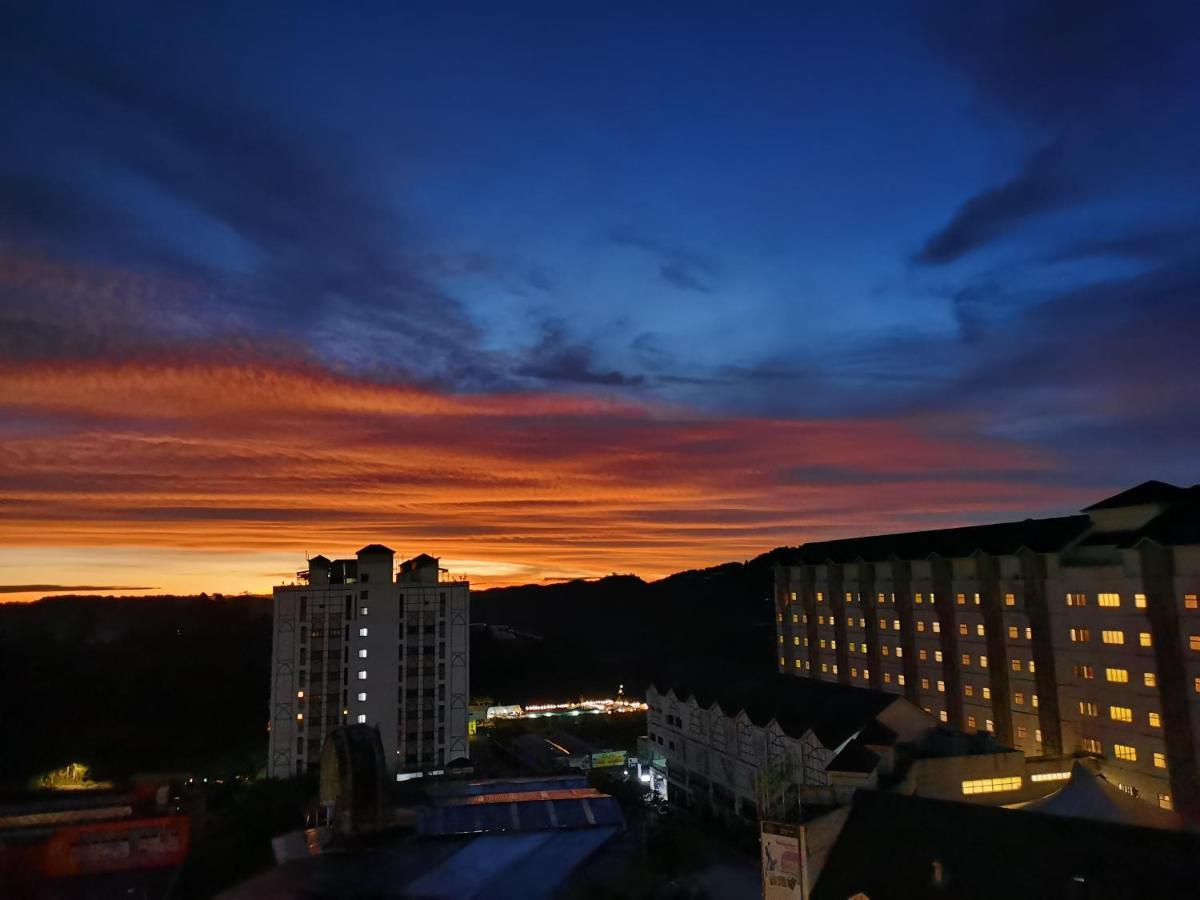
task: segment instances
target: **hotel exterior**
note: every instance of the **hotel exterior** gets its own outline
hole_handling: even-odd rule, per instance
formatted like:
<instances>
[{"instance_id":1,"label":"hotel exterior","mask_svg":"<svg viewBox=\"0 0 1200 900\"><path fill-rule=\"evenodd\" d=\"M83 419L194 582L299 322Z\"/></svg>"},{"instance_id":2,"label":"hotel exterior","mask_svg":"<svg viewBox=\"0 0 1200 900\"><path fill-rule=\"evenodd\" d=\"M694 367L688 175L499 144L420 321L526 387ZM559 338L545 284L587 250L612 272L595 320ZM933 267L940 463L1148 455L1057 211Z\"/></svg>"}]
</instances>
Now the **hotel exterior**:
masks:
<instances>
[{"instance_id":1,"label":"hotel exterior","mask_svg":"<svg viewBox=\"0 0 1200 900\"><path fill-rule=\"evenodd\" d=\"M779 670L793 675L899 693L941 721L967 731L984 730L1030 757L1093 756L1108 780L1133 796L1200 819L1197 754L1200 730L1200 486L1186 489L1150 481L1066 517L809 543L775 570Z\"/></svg>"},{"instance_id":2,"label":"hotel exterior","mask_svg":"<svg viewBox=\"0 0 1200 900\"><path fill-rule=\"evenodd\" d=\"M312 558L295 585L275 587L268 775L283 778L319 768L324 737L343 724L365 724L378 728L389 773L398 780L441 769L451 761L468 758L469 583L442 579L437 559L423 554L400 564L394 574L394 551L377 544L361 548L353 559Z\"/></svg>"}]
</instances>

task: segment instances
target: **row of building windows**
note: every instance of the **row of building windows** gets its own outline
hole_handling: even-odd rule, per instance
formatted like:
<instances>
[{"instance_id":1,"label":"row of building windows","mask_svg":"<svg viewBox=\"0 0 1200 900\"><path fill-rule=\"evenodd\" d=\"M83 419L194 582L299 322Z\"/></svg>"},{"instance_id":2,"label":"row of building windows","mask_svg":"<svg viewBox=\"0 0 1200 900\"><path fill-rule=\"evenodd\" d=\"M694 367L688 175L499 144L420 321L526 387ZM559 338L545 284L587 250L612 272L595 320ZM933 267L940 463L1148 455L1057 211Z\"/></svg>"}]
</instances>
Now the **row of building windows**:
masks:
<instances>
[{"instance_id":1,"label":"row of building windows","mask_svg":"<svg viewBox=\"0 0 1200 900\"><path fill-rule=\"evenodd\" d=\"M966 780L962 782L962 795L975 795L1014 791L1021 789L1023 780L1021 776L1000 777Z\"/></svg>"}]
</instances>

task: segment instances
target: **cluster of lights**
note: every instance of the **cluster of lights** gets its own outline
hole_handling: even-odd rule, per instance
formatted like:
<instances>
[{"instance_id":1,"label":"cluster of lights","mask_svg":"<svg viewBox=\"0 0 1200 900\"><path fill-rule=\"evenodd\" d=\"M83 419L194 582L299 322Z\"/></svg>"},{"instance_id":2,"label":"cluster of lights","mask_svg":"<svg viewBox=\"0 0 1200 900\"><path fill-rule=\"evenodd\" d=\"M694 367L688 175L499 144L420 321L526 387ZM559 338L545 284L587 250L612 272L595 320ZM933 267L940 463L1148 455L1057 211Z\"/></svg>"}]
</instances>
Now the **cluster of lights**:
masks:
<instances>
[{"instance_id":1,"label":"cluster of lights","mask_svg":"<svg viewBox=\"0 0 1200 900\"><path fill-rule=\"evenodd\" d=\"M618 698L614 699L584 700L577 702L550 704L536 704L498 709L488 717L514 719L561 715L576 716L586 714L620 714L644 712L648 710L648 703Z\"/></svg>"}]
</instances>

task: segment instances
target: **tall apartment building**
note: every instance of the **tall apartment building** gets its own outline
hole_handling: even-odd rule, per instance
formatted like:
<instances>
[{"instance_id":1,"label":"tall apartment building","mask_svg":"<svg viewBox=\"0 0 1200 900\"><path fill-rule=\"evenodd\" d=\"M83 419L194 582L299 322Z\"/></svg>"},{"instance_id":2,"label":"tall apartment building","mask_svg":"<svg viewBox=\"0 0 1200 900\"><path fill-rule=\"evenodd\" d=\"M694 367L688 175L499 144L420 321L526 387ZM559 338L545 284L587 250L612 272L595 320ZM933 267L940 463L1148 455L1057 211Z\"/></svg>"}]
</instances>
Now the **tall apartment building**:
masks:
<instances>
[{"instance_id":1,"label":"tall apartment building","mask_svg":"<svg viewBox=\"0 0 1200 900\"><path fill-rule=\"evenodd\" d=\"M808 543L775 571L779 669L795 675L898 692L942 721L966 730L985 730L1030 756L1092 755L1100 759L1104 776L1130 794L1200 819L1197 748L1200 734L1200 486L1185 489L1152 480L1088 507L1076 516Z\"/></svg>"},{"instance_id":2,"label":"tall apartment building","mask_svg":"<svg viewBox=\"0 0 1200 900\"><path fill-rule=\"evenodd\" d=\"M442 769L447 762L468 758L469 628L469 584L465 581L442 580L437 558L422 554L401 564L394 575L394 551L377 543L360 549L354 559L311 558L295 585L275 587L268 775L282 778L319 767L324 736L342 724L365 723L378 728L388 766L397 779Z\"/></svg>"}]
</instances>

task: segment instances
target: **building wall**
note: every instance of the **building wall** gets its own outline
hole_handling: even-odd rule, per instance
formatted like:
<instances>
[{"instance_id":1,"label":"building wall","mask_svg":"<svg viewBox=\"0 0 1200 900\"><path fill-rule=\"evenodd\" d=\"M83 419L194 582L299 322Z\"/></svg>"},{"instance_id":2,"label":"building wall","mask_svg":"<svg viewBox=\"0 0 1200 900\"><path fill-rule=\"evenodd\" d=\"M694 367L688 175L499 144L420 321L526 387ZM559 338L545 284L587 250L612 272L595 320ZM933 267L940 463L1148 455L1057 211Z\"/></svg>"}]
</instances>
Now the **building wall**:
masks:
<instances>
[{"instance_id":1,"label":"building wall","mask_svg":"<svg viewBox=\"0 0 1200 900\"><path fill-rule=\"evenodd\" d=\"M360 554L355 577L339 584L329 584L325 573L309 572L312 583L277 587L274 592L274 628L268 773L272 777L286 777L318 767L324 737L339 725L361 723L377 727L391 774L430 771L454 759L468 757L467 706L469 691L469 584L437 580L435 561L431 583L394 580L392 554Z\"/></svg>"},{"instance_id":2,"label":"building wall","mask_svg":"<svg viewBox=\"0 0 1200 900\"><path fill-rule=\"evenodd\" d=\"M1200 814L1196 756L1200 732L1200 547L1159 547L1148 541L1128 550L1104 544L1101 540L1054 555L1022 550L1013 555L873 562L871 603L863 602L861 590L844 591L846 583L863 588L862 563L843 565L831 562L778 568L779 670L790 674L876 687L907 696L940 720L965 730L987 730L1030 757L1091 752L1100 758L1104 776L1130 793L1168 808L1184 802L1193 815ZM1146 519L1141 513L1115 517L1104 527ZM863 615L874 617L874 629L856 627ZM1085 595L1085 603L1067 602L1068 595Z\"/></svg>"}]
</instances>

